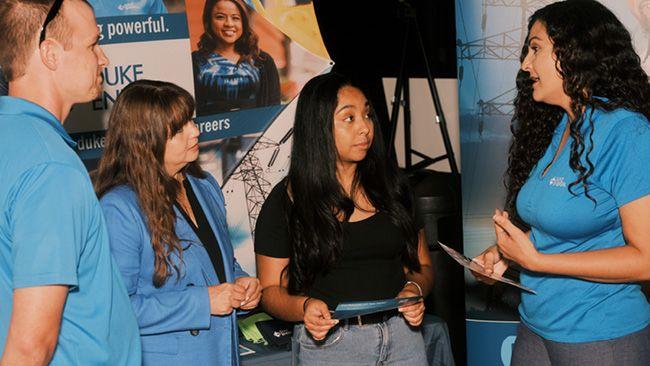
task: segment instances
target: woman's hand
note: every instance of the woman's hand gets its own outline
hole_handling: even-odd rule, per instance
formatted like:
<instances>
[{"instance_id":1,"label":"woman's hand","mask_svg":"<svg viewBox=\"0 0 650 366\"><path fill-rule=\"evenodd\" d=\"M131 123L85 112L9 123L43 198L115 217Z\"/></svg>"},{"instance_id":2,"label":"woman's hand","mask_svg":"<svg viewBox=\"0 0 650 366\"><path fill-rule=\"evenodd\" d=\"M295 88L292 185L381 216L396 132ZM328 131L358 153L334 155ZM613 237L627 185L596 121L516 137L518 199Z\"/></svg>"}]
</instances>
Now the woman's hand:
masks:
<instances>
[{"instance_id":1,"label":"woman's hand","mask_svg":"<svg viewBox=\"0 0 650 366\"><path fill-rule=\"evenodd\" d=\"M398 311L401 312L407 322L412 326L418 326L422 323L424 315L425 306L422 298L421 300L416 303L398 308ZM415 285L411 283L407 283L402 290L397 296L397 298L404 298L409 297L420 296L420 291Z\"/></svg>"},{"instance_id":2,"label":"woman's hand","mask_svg":"<svg viewBox=\"0 0 650 366\"><path fill-rule=\"evenodd\" d=\"M306 328L310 333L312 335L313 339L319 341L324 339L328 332L334 325L338 324L338 320L334 319L331 319L331 315L326 303L318 299L312 298L308 298L306 301L303 319Z\"/></svg>"},{"instance_id":3,"label":"woman's hand","mask_svg":"<svg viewBox=\"0 0 650 366\"><path fill-rule=\"evenodd\" d=\"M502 212L497 209L493 217L497 241L498 250L502 256L515 262L527 269L534 271L541 255L535 248L528 235L513 224L509 219L507 212Z\"/></svg>"},{"instance_id":4,"label":"woman's hand","mask_svg":"<svg viewBox=\"0 0 650 366\"><path fill-rule=\"evenodd\" d=\"M497 245L492 245L472 260L481 265L487 274L495 274L501 276L505 272L508 267L507 260L501 257ZM474 271L471 271L477 281L491 285L497 281Z\"/></svg>"},{"instance_id":5,"label":"woman's hand","mask_svg":"<svg viewBox=\"0 0 650 366\"><path fill-rule=\"evenodd\" d=\"M246 297L246 290L241 284L224 283L222 284L208 287L208 291L210 302L210 310L212 315L226 315L231 313L234 309L239 308Z\"/></svg>"},{"instance_id":6,"label":"woman's hand","mask_svg":"<svg viewBox=\"0 0 650 366\"><path fill-rule=\"evenodd\" d=\"M254 277L240 277L235 280L235 284L241 285L245 290L245 297L244 301L240 304L240 309L245 310L249 310L255 308L258 304L261 298L261 288L260 283L258 279Z\"/></svg>"}]
</instances>

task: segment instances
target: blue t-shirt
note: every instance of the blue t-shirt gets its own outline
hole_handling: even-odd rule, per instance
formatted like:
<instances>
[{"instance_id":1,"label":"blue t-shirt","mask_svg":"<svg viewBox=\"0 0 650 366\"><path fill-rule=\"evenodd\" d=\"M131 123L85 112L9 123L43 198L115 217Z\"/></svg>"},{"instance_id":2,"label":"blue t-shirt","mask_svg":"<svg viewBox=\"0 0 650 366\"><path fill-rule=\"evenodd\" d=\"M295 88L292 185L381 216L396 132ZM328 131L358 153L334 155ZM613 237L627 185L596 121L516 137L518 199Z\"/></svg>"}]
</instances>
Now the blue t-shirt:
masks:
<instances>
[{"instance_id":1,"label":"blue t-shirt","mask_svg":"<svg viewBox=\"0 0 650 366\"><path fill-rule=\"evenodd\" d=\"M102 211L85 168L73 149L74 144L57 119L42 107L22 99L0 96L0 210L2 214L0 218L0 351L5 347L13 304L13 289L49 285L68 285L69 291L63 311L58 344L50 365L141 365L141 350L138 328L125 287L110 252L108 236Z\"/></svg>"},{"instance_id":2,"label":"blue t-shirt","mask_svg":"<svg viewBox=\"0 0 650 366\"><path fill-rule=\"evenodd\" d=\"M559 145L568 120L566 114L555 130L551 144L532 172L517 198L517 209L522 219L531 226L531 239L540 253L569 253L591 251L625 245L618 209L625 204L650 194L650 124L644 116L622 109L611 111L593 110L593 150L589 156L594 168L593 174L589 179L589 195L596 200L596 204L587 197L581 185L573 187L574 195L569 192L568 186L578 178L569 165L571 140L570 136L557 159L543 177L543 171L552 160ZM521 283L537 291L536 295L523 292L519 311L523 322L535 332L547 339L560 342L585 342L617 338L645 328L650 322L650 306L637 283L600 283L570 277L522 271ZM590 128L585 121L582 136L589 136ZM586 137L587 150L591 145ZM583 155L583 166L587 166Z\"/></svg>"},{"instance_id":3,"label":"blue t-shirt","mask_svg":"<svg viewBox=\"0 0 650 366\"><path fill-rule=\"evenodd\" d=\"M167 10L162 0L89 0L89 2L92 6L96 17L108 17L115 16L136 15L159 14L166 14Z\"/></svg>"}]
</instances>

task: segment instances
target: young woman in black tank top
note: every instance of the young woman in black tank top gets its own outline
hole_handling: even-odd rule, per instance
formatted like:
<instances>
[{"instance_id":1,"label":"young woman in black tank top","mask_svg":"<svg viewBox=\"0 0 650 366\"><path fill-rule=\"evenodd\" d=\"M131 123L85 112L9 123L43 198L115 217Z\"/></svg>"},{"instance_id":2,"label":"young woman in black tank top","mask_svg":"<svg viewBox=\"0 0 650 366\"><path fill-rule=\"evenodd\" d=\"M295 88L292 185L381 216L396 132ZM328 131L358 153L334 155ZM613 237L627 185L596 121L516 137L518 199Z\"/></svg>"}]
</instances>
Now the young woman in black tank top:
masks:
<instances>
[{"instance_id":1,"label":"young woman in black tank top","mask_svg":"<svg viewBox=\"0 0 650 366\"><path fill-rule=\"evenodd\" d=\"M267 312L281 319L304 322L294 332L294 353L299 363L335 364L343 359L362 364L381 362L392 364L415 365L426 364L424 345L418 329L424 314L423 301L395 311L369 315L342 323L333 319L330 312L341 302L427 295L433 283L433 272L423 234L419 233L412 215L410 197L395 164L387 156L371 107L364 94L341 75L328 74L316 77L306 84L301 93L297 106L290 171L287 178L275 187L265 203L257 222L255 242L258 275L263 287L262 305Z\"/></svg>"}]
</instances>

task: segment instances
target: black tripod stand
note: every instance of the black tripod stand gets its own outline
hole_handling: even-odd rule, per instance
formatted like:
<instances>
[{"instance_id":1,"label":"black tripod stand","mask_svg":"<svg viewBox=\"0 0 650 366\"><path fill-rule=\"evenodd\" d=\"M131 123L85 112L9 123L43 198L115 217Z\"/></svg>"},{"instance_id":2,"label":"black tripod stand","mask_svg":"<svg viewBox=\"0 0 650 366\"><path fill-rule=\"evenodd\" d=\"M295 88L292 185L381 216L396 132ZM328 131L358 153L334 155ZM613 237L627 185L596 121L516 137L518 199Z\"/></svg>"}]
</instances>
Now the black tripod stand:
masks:
<instances>
[{"instance_id":1,"label":"black tripod stand","mask_svg":"<svg viewBox=\"0 0 650 366\"><path fill-rule=\"evenodd\" d=\"M406 0L397 0L400 16L404 22L404 37L401 61L393 98L390 124L389 142L394 144L396 136L398 114L402 106L404 113L405 170L409 178L415 198L414 203L418 218L424 223L424 231L432 262L436 272L434 287L426 301L427 311L444 319L448 326L454 358L458 364L464 364L466 359L464 296L464 273L462 267L458 266L441 249L437 241L447 242L457 250L462 252L462 221L460 217L460 177L439 96L432 73L417 19L416 9ZM439 126L446 154L433 158L412 148L411 137L411 121L409 79L407 71L407 57L411 33L415 33L417 48L424 63L429 88L435 109L435 122ZM433 171L426 168L435 163L447 159L451 173ZM423 160L413 165L413 155ZM395 149L391 149L391 154L395 154Z\"/></svg>"},{"instance_id":2,"label":"black tripod stand","mask_svg":"<svg viewBox=\"0 0 650 366\"><path fill-rule=\"evenodd\" d=\"M399 12L405 23L405 29L401 63L393 97L390 123L390 142L394 144L396 133L400 105L404 110L405 167L407 172L413 172L427 167L439 161L447 159L453 175L459 174L456 162L439 96L432 74L417 20L415 8L405 0L398 0ZM446 154L433 158L412 148L411 139L411 125L410 102L409 80L406 70L407 57L410 33L412 28L416 35L418 47L424 62L428 84L433 100L436 116L436 122L439 126L445 148ZM412 163L412 154L424 159L413 166Z\"/></svg>"}]
</instances>

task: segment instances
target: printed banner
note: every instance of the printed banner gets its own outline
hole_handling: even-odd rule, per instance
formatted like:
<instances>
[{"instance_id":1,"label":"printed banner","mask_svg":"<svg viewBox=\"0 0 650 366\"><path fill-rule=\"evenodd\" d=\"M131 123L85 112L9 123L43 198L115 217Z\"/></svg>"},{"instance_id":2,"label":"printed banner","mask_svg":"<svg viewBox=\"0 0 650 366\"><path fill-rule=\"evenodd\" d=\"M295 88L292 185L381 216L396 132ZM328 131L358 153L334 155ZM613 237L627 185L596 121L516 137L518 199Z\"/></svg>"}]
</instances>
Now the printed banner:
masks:
<instances>
[{"instance_id":1,"label":"printed banner","mask_svg":"<svg viewBox=\"0 0 650 366\"><path fill-rule=\"evenodd\" d=\"M189 91L197 101L197 112L194 121L200 132L200 165L222 184L227 203L229 228L237 259L249 273L255 274L253 246L254 225L261 205L275 183L286 175L289 162L291 128L295 109L292 105L304 84L314 76L329 71L333 64L324 47L311 2L301 1L298 5L269 1L218 1L193 0L187 2L176 0L89 0L95 10L101 34L100 44L111 62L103 72L104 90L101 96L90 103L75 106L64 126L78 145L78 152L89 170L96 168L104 147L106 130L111 109L122 89L138 79L154 79L172 82ZM217 5L234 8L242 24L241 31L226 30L214 14ZM218 50L224 36L246 44L237 55L220 55Z\"/></svg>"},{"instance_id":2,"label":"printed banner","mask_svg":"<svg viewBox=\"0 0 650 366\"><path fill-rule=\"evenodd\" d=\"M229 229L235 251L235 255L240 264L254 273L255 263L253 248L254 228L262 205L272 188L284 178L288 172L290 161L291 142L293 121L297 99L294 99L263 134L243 136L240 138L242 146L248 148L230 151L248 151L239 155L233 171L222 188L228 204L227 210ZM216 176L219 172L213 170L204 159L203 150L200 157L202 166ZM228 159L222 159L225 163Z\"/></svg>"},{"instance_id":3,"label":"printed banner","mask_svg":"<svg viewBox=\"0 0 650 366\"><path fill-rule=\"evenodd\" d=\"M185 13L168 13L163 6L142 7L138 9L163 9L164 14L137 14L133 5L118 4L114 8L107 5L111 3L117 3L121 1L91 0L90 2L96 10L98 26L100 30L100 45L109 59L109 64L103 72L103 91L99 98L90 103L75 106L65 124L66 129L82 139L84 135L80 132L87 132L93 136L99 131L106 129L110 110L121 90L127 85L137 80L144 79L165 80L176 84L193 93L192 72L187 21ZM116 15L121 8L127 15ZM108 17L101 17L102 14L112 14ZM109 13L108 8L116 10ZM140 5L146 2L138 1ZM93 153L99 155L101 151Z\"/></svg>"}]
</instances>

